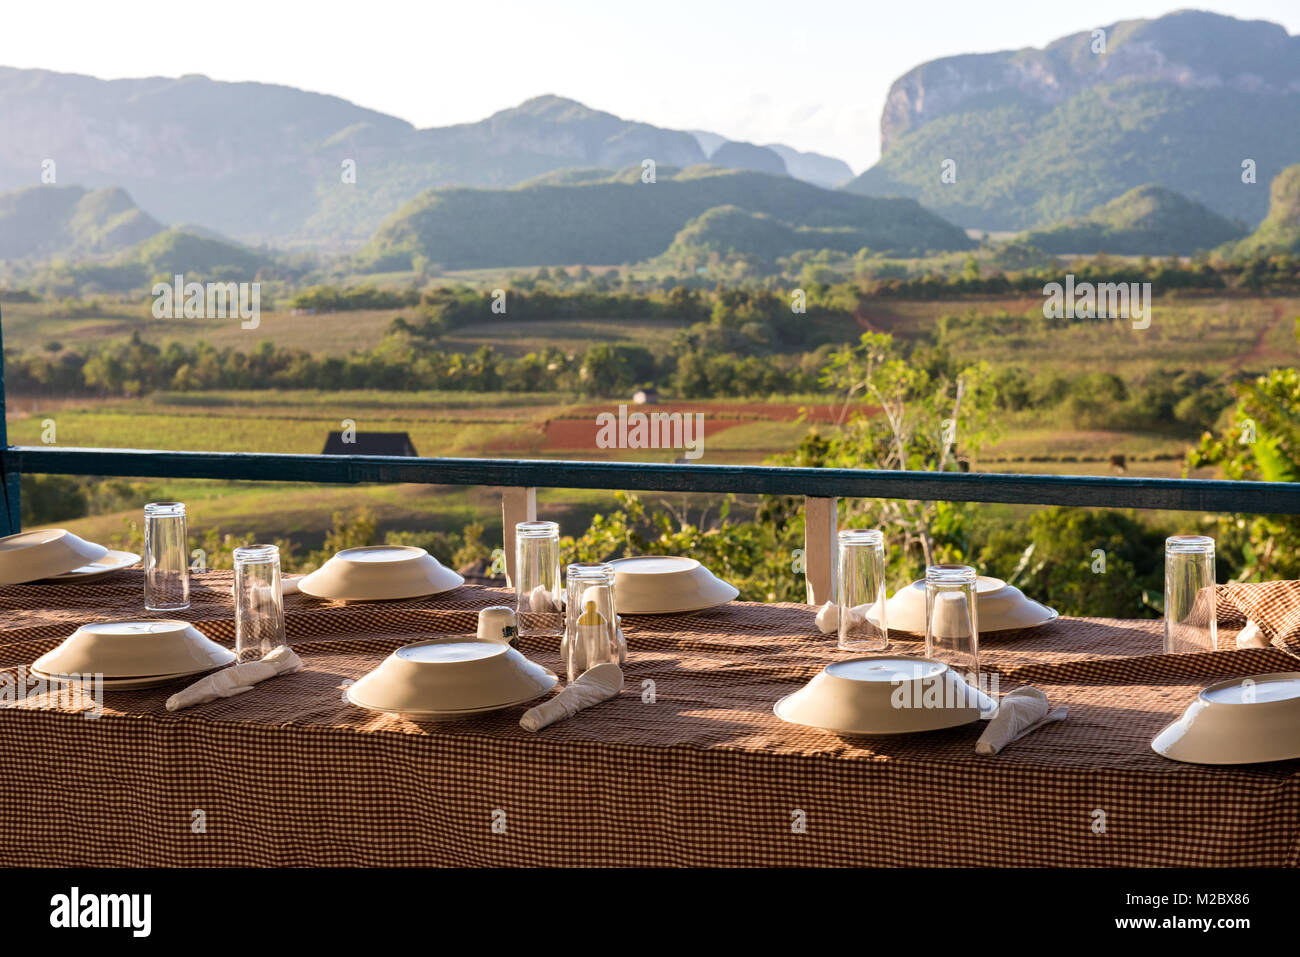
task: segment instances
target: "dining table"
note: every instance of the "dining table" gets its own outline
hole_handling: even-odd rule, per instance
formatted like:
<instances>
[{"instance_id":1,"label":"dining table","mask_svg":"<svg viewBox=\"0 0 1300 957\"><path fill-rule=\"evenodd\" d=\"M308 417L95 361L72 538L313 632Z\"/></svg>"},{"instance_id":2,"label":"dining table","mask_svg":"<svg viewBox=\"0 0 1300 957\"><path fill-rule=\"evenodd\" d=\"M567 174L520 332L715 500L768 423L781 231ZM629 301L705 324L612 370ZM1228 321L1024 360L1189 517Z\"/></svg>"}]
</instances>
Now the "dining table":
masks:
<instances>
[{"instance_id":1,"label":"dining table","mask_svg":"<svg viewBox=\"0 0 1300 957\"><path fill-rule=\"evenodd\" d=\"M980 635L981 669L998 693L1031 684L1069 713L987 757L974 750L984 722L919 734L854 739L781 721L772 706L846 653L816 627L814 606L740 601L690 613L622 617L628 651L621 694L533 733L519 726L524 706L430 724L361 709L346 700L346 689L402 644L474 632L479 609L514 602L507 589L469 584L426 598L368 603L285 595L285 632L303 670L267 680L245 693L172 712L165 701L186 683L76 697L39 683L27 668L84 623L182 616L220 644L234 645L232 573L209 571L192 575L189 609L171 616L143 611L143 573L136 568L92 581L38 583L0 587L0 864L7 866L1021 866L1040 867L1295 866L1300 864L1300 760L1241 766L1205 766L1173 762L1153 752L1149 742L1213 681L1300 668L1294 655L1279 647L1235 647L1244 619L1221 607L1217 650L1163 655L1161 620L1061 617L1037 628ZM563 677L558 637L525 635L519 650ZM891 632L891 654L923 655L922 636Z\"/></svg>"}]
</instances>

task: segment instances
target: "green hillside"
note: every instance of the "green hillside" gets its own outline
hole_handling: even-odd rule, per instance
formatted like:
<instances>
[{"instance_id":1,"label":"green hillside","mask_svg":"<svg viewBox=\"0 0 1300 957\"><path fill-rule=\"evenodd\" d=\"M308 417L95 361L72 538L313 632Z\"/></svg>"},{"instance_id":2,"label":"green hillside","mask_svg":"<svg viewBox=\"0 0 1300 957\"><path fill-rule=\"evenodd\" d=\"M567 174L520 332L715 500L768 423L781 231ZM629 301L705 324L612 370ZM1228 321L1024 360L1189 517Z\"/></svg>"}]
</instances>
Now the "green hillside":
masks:
<instances>
[{"instance_id":1,"label":"green hillside","mask_svg":"<svg viewBox=\"0 0 1300 957\"><path fill-rule=\"evenodd\" d=\"M220 273L238 273L251 280L256 272L267 260L266 256L231 242L198 235L176 229L169 229L130 249L124 256L125 261L138 263L150 274L198 273L208 277Z\"/></svg>"},{"instance_id":2,"label":"green hillside","mask_svg":"<svg viewBox=\"0 0 1300 957\"><path fill-rule=\"evenodd\" d=\"M179 228L163 230L113 256L73 262L58 260L32 274L31 285L58 295L69 295L76 291L91 293L121 293L140 290L151 285L156 277L170 277L181 273L188 280L202 281L215 280L243 282L255 280L260 269L277 262L273 257L222 239L196 235Z\"/></svg>"},{"instance_id":3,"label":"green hillside","mask_svg":"<svg viewBox=\"0 0 1300 957\"><path fill-rule=\"evenodd\" d=\"M1029 231L1016 238L1051 254L1087 254L1102 252L1120 255L1164 255L1172 253L1187 255L1242 236L1245 231L1243 227L1168 189L1149 184L1131 190L1092 211L1088 215L1045 230Z\"/></svg>"},{"instance_id":4,"label":"green hillside","mask_svg":"<svg viewBox=\"0 0 1300 957\"><path fill-rule=\"evenodd\" d=\"M1241 257L1261 254L1300 253L1300 163L1286 168L1274 178L1270 187L1270 205L1268 215L1255 232L1234 244L1229 244L1219 251L1231 257Z\"/></svg>"},{"instance_id":5,"label":"green hillside","mask_svg":"<svg viewBox=\"0 0 1300 957\"><path fill-rule=\"evenodd\" d=\"M0 195L0 259L41 261L58 257L90 256L120 251L159 232L163 227L136 206L128 193L122 189L110 188L89 191L79 186L61 187L47 184Z\"/></svg>"},{"instance_id":6,"label":"green hillside","mask_svg":"<svg viewBox=\"0 0 1300 957\"><path fill-rule=\"evenodd\" d=\"M1266 214L1266 191L1242 180L1242 161L1253 160L1258 184L1266 183L1300 152L1300 42L1279 25L1184 10L1152 21L1128 21L1108 26L1106 53L1093 53L1090 32L1063 38L1044 49L952 57L921 65L895 82L888 96L882 122L882 160L844 188L860 194L909 196L958 225L990 230L1042 228L1080 216L1140 185L1153 183L1175 191L1225 217L1255 225Z\"/></svg>"},{"instance_id":7,"label":"green hillside","mask_svg":"<svg viewBox=\"0 0 1300 957\"><path fill-rule=\"evenodd\" d=\"M878 249L888 247L893 240L891 227L884 222L861 227L793 227L763 214L752 213L733 205L715 207L693 219L678 233L664 255L665 259L678 263L700 263L713 254L737 254L769 262L805 250L829 249L851 254L863 248Z\"/></svg>"},{"instance_id":8,"label":"green hillside","mask_svg":"<svg viewBox=\"0 0 1300 957\"><path fill-rule=\"evenodd\" d=\"M417 255L446 268L575 264L612 264L643 261L664 253L690 221L716 207L728 206L770 218L785 229L842 230L853 234L842 248L866 246L895 253L966 249L973 245L963 232L910 200L861 197L817 187L788 177L697 165L680 171L659 166L654 183L642 183L639 166L598 180L586 175L506 190L436 189L422 194L383 225L359 257L371 270L384 271L408 268ZM770 244L778 232L770 223L754 226ZM817 248L826 244L821 233L813 233L808 246L800 242L796 248ZM734 213L726 221L735 225Z\"/></svg>"}]
</instances>

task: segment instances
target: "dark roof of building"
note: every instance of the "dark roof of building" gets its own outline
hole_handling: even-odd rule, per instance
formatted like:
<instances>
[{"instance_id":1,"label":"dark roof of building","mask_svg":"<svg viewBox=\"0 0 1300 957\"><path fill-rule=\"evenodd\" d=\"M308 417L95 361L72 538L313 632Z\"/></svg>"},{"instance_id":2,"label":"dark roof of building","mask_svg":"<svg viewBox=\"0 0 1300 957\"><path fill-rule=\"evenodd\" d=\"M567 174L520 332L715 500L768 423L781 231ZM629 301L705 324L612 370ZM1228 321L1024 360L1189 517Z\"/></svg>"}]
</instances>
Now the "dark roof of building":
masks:
<instances>
[{"instance_id":1,"label":"dark roof of building","mask_svg":"<svg viewBox=\"0 0 1300 957\"><path fill-rule=\"evenodd\" d=\"M332 455L365 455L418 456L408 432L371 432L357 431L349 437L354 440L344 443L342 431L330 431L321 454Z\"/></svg>"}]
</instances>

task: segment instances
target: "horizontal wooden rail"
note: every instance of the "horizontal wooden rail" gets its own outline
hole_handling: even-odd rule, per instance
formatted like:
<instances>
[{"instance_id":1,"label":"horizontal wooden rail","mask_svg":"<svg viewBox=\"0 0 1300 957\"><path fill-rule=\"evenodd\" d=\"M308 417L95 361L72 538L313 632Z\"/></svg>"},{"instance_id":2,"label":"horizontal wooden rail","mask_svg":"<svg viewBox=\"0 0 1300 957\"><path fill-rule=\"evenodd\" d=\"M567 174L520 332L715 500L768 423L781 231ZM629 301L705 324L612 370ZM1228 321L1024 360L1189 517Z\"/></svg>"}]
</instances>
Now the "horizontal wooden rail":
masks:
<instances>
[{"instance_id":1,"label":"horizontal wooden rail","mask_svg":"<svg viewBox=\"0 0 1300 957\"><path fill-rule=\"evenodd\" d=\"M9 447L2 456L7 477L22 473L334 483L397 483L632 490L636 491L768 494L833 498L879 498L1267 514L1300 514L1300 484L1181 479L805 468L740 465L671 464L640 462L343 456L35 447Z\"/></svg>"}]
</instances>

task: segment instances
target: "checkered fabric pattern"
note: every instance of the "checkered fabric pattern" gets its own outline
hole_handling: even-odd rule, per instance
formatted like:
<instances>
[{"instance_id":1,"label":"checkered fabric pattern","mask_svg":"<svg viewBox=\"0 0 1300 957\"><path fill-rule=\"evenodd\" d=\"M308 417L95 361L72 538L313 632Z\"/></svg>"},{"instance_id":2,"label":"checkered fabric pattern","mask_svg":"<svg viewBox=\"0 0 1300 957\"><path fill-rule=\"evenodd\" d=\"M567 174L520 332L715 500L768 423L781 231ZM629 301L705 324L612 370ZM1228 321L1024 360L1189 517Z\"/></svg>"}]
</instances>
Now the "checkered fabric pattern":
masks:
<instances>
[{"instance_id":1,"label":"checkered fabric pattern","mask_svg":"<svg viewBox=\"0 0 1300 957\"><path fill-rule=\"evenodd\" d=\"M1298 669L1295 658L1275 647L1163 656L1160 622L1065 618L1036 630L985 635L983 659L1003 690L1031 682L1071 712L990 758L974 754L979 724L921 735L854 741L777 720L771 706L840 656L807 606L734 603L696 614L623 618L630 651L623 695L534 734L518 727L522 707L448 723L423 725L350 707L341 692L400 645L429 636L472 632L478 608L510 601L502 590L468 586L424 600L348 605L288 595L287 633L306 668L261 684L246 694L170 714L163 703L177 687L104 693L104 713L94 720L45 694L0 710L5 772L0 779L0 865L453 865L763 866L912 865L1142 866L1300 864L1300 761L1245 767L1200 767L1167 761L1148 744L1208 683L1233 676ZM14 674L85 621L141 616L139 571L94 583L1 588L0 676ZM233 633L229 572L196 576L189 618L216 640L229 643ZM524 653L555 671L560 665L556 640L525 639ZM919 642L899 637L898 650L919 653Z\"/></svg>"},{"instance_id":2,"label":"checkered fabric pattern","mask_svg":"<svg viewBox=\"0 0 1300 957\"><path fill-rule=\"evenodd\" d=\"M1243 583L1220 586L1221 605L1226 603L1245 618L1255 622L1272 644L1300 656L1300 581L1284 580L1259 583Z\"/></svg>"}]
</instances>

